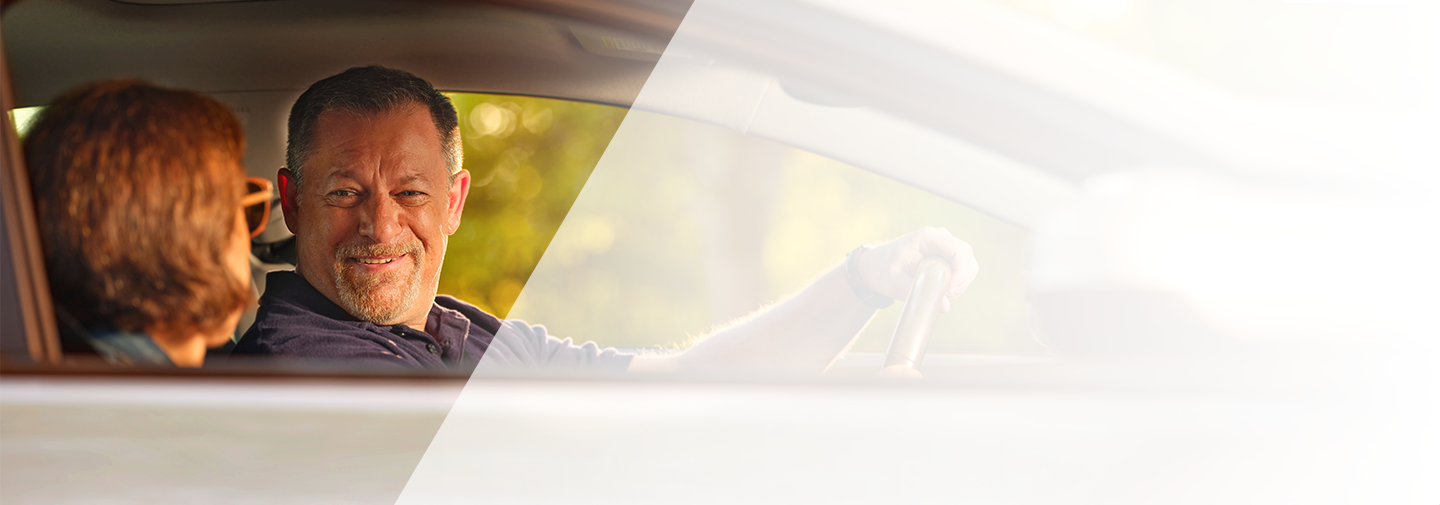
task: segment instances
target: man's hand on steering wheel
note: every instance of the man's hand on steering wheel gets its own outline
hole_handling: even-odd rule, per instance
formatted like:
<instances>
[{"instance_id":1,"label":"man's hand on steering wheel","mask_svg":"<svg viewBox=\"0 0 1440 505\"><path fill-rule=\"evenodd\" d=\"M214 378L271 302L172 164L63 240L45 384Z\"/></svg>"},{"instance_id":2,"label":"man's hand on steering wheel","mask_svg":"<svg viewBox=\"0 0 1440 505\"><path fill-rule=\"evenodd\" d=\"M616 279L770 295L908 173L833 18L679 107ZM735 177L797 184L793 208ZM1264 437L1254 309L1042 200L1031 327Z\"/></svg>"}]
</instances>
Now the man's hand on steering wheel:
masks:
<instances>
[{"instance_id":1,"label":"man's hand on steering wheel","mask_svg":"<svg viewBox=\"0 0 1440 505\"><path fill-rule=\"evenodd\" d=\"M950 299L963 293L974 279L978 271L978 266L969 244L953 236L943 228L927 227L864 251L856 260L861 280L871 289L881 294L900 300L905 300L912 285L919 263L927 257L936 257L948 260L953 273L941 305L942 312L950 311Z\"/></svg>"}]
</instances>

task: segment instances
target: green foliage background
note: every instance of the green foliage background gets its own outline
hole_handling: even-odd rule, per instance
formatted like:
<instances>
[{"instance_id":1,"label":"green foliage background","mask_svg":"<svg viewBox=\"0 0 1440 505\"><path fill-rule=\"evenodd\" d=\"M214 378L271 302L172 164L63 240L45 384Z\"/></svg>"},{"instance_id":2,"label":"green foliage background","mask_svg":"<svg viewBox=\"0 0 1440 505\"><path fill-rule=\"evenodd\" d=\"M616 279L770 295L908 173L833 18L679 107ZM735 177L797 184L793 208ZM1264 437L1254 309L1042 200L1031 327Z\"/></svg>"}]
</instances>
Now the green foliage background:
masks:
<instances>
[{"instance_id":1,"label":"green foliage background","mask_svg":"<svg viewBox=\"0 0 1440 505\"><path fill-rule=\"evenodd\" d=\"M451 236L439 291L468 301L501 318L507 314L627 112L625 108L544 98L466 93L448 93L458 112L464 144L464 168L471 172L472 184L459 231Z\"/></svg>"}]
</instances>

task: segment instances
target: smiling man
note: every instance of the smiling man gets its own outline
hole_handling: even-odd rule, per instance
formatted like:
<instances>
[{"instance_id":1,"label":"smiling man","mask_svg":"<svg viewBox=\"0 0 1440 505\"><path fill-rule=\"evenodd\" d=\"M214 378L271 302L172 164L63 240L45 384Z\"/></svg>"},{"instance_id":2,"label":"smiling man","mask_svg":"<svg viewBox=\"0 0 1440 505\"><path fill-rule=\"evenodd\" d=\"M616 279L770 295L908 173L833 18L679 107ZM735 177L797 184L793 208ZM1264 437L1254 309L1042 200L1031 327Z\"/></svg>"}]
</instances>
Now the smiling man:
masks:
<instances>
[{"instance_id":1,"label":"smiling man","mask_svg":"<svg viewBox=\"0 0 1440 505\"><path fill-rule=\"evenodd\" d=\"M458 229L471 177L461 166L461 142L455 110L447 98L422 79L402 71L373 66L353 69L315 83L297 101L290 113L287 166L278 173L285 222L295 234L299 260L295 271L270 272L255 324L236 345L235 353L425 369L469 370L476 366L581 369L601 371L664 370L680 367L747 367L820 372L844 350L879 308L906 294L918 263L928 255L948 259L955 274L946 294L960 295L978 271L969 246L940 229L925 229L877 247L861 247L798 294L704 339L680 353L667 356L638 356L546 335L545 328L514 320L502 321L463 301L436 293L448 237Z\"/></svg>"},{"instance_id":2,"label":"smiling man","mask_svg":"<svg viewBox=\"0 0 1440 505\"><path fill-rule=\"evenodd\" d=\"M283 169L279 176L287 222L296 233L300 258L297 272L322 293L359 319L378 323L397 322L423 328L430 303L416 303L422 293L435 294L447 237L456 231L471 177L457 166L459 146L452 140L414 133L454 129L453 118L447 126L445 114L436 115L416 102L372 113L340 111L320 115L309 134L315 147L301 151L292 166L309 165L315 171L308 185L300 170Z\"/></svg>"}]
</instances>

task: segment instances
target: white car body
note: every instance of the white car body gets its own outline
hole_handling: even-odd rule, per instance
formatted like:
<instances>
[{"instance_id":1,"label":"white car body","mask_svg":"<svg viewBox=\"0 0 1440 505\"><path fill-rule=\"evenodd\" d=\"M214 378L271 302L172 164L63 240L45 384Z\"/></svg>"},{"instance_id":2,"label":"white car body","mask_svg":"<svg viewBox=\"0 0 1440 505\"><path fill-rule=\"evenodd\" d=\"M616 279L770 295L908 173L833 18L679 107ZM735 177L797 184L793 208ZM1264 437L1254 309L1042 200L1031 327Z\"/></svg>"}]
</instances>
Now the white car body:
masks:
<instances>
[{"instance_id":1,"label":"white car body","mask_svg":"<svg viewBox=\"0 0 1440 505\"><path fill-rule=\"evenodd\" d=\"M1253 99L985 1L920 2L696 0L650 71L637 67L585 85L554 79L436 73L441 89L526 93L631 105L634 110L718 125L846 162L979 210L1032 232L1026 287L1046 339L1069 356L931 355L924 381L878 379L857 373L880 365L876 354L851 353L833 367L856 375L815 378L744 373L601 377L478 374L468 379L258 374L69 373L12 367L0 382L1 492L6 503L723 503L744 502L1205 503L1436 503L1440 496L1440 383L1435 292L1437 122L1415 110L1340 108ZM283 113L300 88L364 55L365 32L343 36L342 28L378 27L373 39L464 40L464 7L431 5L385 18L382 1L325 25L325 9L291 1L258 6L317 22L313 49L280 58L308 36L214 18L224 4L168 7L32 1L8 7L6 18L69 10L115 26L106 35L166 25L159 8L200 15L218 34L195 36L195 45L235 59L232 76L145 66L139 69L246 106L254 174L279 165ZM36 105L53 91L97 77L64 66L48 81L23 75L43 54L12 65L19 105ZM630 24L595 21L575 33L657 24L674 6L614 2ZM513 10L581 16L587 8L552 1ZM259 75L266 58L283 59L273 83ZM376 61L406 63L405 52L373 49ZM485 7L474 16L510 15L512 7ZM1183 334L1199 347L1149 337ZM303 68L326 57L337 61L322 69Z\"/></svg>"}]
</instances>

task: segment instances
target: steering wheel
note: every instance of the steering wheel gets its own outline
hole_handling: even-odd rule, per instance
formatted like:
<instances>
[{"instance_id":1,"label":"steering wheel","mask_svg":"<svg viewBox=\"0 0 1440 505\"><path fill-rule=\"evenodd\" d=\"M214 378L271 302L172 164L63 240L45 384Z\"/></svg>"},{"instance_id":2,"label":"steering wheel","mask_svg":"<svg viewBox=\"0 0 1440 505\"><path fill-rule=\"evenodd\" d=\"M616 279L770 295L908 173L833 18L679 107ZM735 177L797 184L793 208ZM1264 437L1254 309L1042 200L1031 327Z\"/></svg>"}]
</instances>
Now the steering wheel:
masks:
<instances>
[{"instance_id":1,"label":"steering wheel","mask_svg":"<svg viewBox=\"0 0 1440 505\"><path fill-rule=\"evenodd\" d=\"M926 257L917 268L914 285L906 299L883 365L887 368L898 364L918 371L924 357L926 345L941 307L941 299L952 274L948 261L935 257Z\"/></svg>"}]
</instances>

